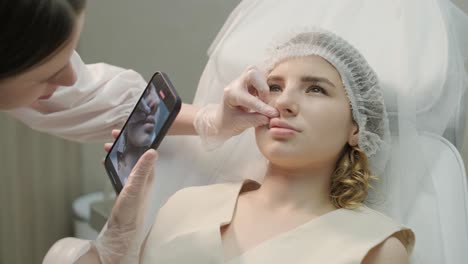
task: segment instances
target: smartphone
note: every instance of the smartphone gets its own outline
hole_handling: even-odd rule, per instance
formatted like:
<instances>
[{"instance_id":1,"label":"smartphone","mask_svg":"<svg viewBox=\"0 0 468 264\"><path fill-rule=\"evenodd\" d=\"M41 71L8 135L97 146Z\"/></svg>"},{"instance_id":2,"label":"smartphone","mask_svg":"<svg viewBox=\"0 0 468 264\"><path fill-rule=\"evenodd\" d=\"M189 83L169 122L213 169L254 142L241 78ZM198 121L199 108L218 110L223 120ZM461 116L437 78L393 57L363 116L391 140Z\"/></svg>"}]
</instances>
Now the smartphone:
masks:
<instances>
[{"instance_id":1,"label":"smartphone","mask_svg":"<svg viewBox=\"0 0 468 264\"><path fill-rule=\"evenodd\" d=\"M181 108L181 100L166 74L162 72L156 72L151 79L126 122L116 140L107 155L104 162L105 168L117 194L118 195L127 181L131 171L140 157L150 148L157 149L162 140L175 119Z\"/></svg>"}]
</instances>

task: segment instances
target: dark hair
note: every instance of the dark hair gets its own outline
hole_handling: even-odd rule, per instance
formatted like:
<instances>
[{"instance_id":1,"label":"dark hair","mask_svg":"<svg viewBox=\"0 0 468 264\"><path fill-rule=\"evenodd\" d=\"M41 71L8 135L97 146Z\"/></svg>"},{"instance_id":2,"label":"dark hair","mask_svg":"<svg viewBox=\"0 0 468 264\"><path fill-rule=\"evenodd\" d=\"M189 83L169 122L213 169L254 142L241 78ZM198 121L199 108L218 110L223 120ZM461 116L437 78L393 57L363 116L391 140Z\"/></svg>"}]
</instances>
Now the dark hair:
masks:
<instances>
[{"instance_id":1,"label":"dark hair","mask_svg":"<svg viewBox=\"0 0 468 264\"><path fill-rule=\"evenodd\" d=\"M0 80L21 73L42 62L64 45L70 37L75 27L77 17L80 15L85 7L86 0L0 0Z\"/></svg>"}]
</instances>

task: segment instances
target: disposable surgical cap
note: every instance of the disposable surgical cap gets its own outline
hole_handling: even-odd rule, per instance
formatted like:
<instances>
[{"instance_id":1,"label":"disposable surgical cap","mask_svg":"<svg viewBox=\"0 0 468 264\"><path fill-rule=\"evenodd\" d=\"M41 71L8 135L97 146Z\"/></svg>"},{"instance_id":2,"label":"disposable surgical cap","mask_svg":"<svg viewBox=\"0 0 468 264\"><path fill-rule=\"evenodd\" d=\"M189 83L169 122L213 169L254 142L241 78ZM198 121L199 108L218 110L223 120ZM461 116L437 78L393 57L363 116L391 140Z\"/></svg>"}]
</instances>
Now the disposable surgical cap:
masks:
<instances>
[{"instance_id":1,"label":"disposable surgical cap","mask_svg":"<svg viewBox=\"0 0 468 264\"><path fill-rule=\"evenodd\" d=\"M372 161L372 157L378 152L388 147L389 131L387 114L384 103L382 91L376 74L359 51L346 41L340 37L333 33L319 28L314 28L307 31L303 31L299 33L289 34L273 44L271 49L267 53L267 59L264 65L267 71L271 71L276 65L285 60L292 58L313 55L319 56L326 60L336 68L340 75L351 107L353 118L359 128L359 140L358 145Z\"/></svg>"}]
</instances>

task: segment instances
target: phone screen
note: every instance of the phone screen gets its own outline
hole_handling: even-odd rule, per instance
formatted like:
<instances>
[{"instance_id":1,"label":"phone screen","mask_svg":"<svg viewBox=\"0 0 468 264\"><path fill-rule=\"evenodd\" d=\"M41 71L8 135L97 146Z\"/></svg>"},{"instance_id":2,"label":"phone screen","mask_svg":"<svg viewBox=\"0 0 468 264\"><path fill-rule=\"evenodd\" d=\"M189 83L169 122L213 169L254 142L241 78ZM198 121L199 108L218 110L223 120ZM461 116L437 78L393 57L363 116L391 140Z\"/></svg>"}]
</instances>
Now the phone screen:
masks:
<instances>
[{"instance_id":1,"label":"phone screen","mask_svg":"<svg viewBox=\"0 0 468 264\"><path fill-rule=\"evenodd\" d=\"M156 148L173 120L178 111L175 103L174 96L178 98L176 94L168 88L161 75L156 74L148 85L113 146L110 151L106 160L106 168L110 174L117 192L125 185L131 172L141 155L150 148ZM116 184L115 173L119 177L120 183ZM107 168L110 164L113 168ZM157 140L160 134L159 140Z\"/></svg>"}]
</instances>

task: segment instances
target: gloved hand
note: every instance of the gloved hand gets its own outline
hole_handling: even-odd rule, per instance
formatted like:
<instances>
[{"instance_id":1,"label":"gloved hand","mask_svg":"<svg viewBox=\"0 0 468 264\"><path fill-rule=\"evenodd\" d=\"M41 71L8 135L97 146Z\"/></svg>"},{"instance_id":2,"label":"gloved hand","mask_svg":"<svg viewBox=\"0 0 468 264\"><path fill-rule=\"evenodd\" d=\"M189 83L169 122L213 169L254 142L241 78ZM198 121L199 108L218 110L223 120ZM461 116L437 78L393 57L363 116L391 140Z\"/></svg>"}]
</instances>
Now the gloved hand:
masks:
<instances>
[{"instance_id":1,"label":"gloved hand","mask_svg":"<svg viewBox=\"0 0 468 264\"><path fill-rule=\"evenodd\" d=\"M129 252L129 248L138 251L142 241L139 241L142 236L136 232L142 226L144 215L146 202L144 201L146 197L154 177L154 167L157 156L157 152L151 148L140 158L130 174L128 181L118 196L113 208L105 229L101 232L96 240L92 243L97 251L102 264L115 263L119 263L127 255L133 255L138 256L139 252ZM108 152L112 144L105 144L105 148ZM115 129L112 133L114 138L119 134Z\"/></svg>"},{"instance_id":2,"label":"gloved hand","mask_svg":"<svg viewBox=\"0 0 468 264\"><path fill-rule=\"evenodd\" d=\"M248 67L241 75L241 76L228 85L224 90L223 100L221 104L217 105L209 105L201 108L196 115L194 122L194 126L202 141L204 146L208 149L213 149L219 146L231 137L239 134L248 128L264 125L268 123L269 119L280 115L276 109L265 103L268 102L269 91L269 87L266 81L266 74L254 67Z\"/></svg>"}]
</instances>

